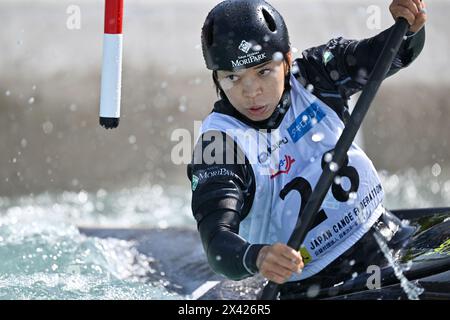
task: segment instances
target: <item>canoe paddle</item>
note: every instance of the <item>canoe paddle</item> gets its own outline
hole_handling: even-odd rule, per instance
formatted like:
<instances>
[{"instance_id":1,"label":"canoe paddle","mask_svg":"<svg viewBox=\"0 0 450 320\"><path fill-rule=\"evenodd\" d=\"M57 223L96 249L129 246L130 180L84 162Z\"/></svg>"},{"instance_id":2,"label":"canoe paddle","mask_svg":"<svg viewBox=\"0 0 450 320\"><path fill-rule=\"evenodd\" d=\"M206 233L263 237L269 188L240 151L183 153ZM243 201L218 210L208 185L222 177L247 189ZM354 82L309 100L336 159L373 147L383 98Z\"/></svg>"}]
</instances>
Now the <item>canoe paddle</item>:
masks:
<instances>
[{"instance_id":1,"label":"canoe paddle","mask_svg":"<svg viewBox=\"0 0 450 320\"><path fill-rule=\"evenodd\" d=\"M375 96L382 82L385 78L399 49L409 27L407 20L403 18L398 18L368 80L354 109L348 122L332 153L332 158L328 165L324 166L323 171L303 212L297 221L296 225L287 245L298 251L306 236L307 232L327 193L332 184L337 172L336 167L340 168L343 164L348 151ZM265 300L275 300L279 291L279 285L274 282L270 281L263 290L260 299Z\"/></svg>"}]
</instances>

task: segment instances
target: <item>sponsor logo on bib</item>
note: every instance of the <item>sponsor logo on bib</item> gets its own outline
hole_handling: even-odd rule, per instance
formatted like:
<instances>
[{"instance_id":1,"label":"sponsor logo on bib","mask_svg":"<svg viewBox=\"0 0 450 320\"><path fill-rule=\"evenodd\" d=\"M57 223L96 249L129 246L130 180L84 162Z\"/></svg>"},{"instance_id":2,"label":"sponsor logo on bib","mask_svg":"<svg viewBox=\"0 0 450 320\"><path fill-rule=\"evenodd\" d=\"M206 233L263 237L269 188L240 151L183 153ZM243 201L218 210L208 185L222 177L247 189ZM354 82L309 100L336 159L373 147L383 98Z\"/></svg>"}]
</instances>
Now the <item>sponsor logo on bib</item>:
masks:
<instances>
[{"instance_id":1,"label":"sponsor logo on bib","mask_svg":"<svg viewBox=\"0 0 450 320\"><path fill-rule=\"evenodd\" d=\"M306 133L312 129L314 125L320 122L326 115L317 103L313 103L304 111L298 116L294 122L287 128L288 132L294 143L300 140Z\"/></svg>"}]
</instances>

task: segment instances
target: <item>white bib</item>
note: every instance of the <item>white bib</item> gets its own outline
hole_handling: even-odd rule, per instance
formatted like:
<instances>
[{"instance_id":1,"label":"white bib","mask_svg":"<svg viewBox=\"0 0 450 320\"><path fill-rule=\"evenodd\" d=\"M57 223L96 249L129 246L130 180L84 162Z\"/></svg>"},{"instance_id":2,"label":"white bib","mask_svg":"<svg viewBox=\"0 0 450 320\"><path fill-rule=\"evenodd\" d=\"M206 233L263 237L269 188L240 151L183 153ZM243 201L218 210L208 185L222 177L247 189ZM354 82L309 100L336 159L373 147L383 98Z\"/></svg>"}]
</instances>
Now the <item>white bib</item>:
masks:
<instances>
[{"instance_id":1,"label":"white bib","mask_svg":"<svg viewBox=\"0 0 450 320\"><path fill-rule=\"evenodd\" d=\"M273 243L278 242L287 243L292 233L300 213L303 209L322 172L322 165L333 165L326 154L334 147L345 126L335 112L300 85L291 74L291 105L278 128L269 133L265 130L257 130L252 128L233 117L215 112L210 114L203 123L200 132L217 131L224 132L235 140L250 162L255 176L256 189L253 204L247 217L241 222L239 234L252 244ZM338 170L336 182L328 193L317 216L316 224L308 233L300 251L306 266L301 274L292 276L288 281L295 281L307 278L319 272L353 245L364 235L380 216L384 210L381 204L384 194L380 181L371 161L355 143L348 151L348 164Z\"/></svg>"}]
</instances>

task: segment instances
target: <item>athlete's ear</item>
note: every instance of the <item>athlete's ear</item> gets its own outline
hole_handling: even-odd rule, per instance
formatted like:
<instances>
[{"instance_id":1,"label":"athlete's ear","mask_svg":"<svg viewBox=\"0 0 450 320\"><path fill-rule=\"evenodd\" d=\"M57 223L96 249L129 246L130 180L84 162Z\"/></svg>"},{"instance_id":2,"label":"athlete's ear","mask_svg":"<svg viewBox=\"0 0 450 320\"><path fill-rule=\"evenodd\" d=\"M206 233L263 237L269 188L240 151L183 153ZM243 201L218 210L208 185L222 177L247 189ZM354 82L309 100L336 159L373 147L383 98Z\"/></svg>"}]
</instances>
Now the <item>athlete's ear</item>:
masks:
<instances>
[{"instance_id":1,"label":"athlete's ear","mask_svg":"<svg viewBox=\"0 0 450 320\"><path fill-rule=\"evenodd\" d=\"M292 66L292 52L291 50L285 54L285 62L284 60L285 66L285 71L286 75L288 74Z\"/></svg>"}]
</instances>

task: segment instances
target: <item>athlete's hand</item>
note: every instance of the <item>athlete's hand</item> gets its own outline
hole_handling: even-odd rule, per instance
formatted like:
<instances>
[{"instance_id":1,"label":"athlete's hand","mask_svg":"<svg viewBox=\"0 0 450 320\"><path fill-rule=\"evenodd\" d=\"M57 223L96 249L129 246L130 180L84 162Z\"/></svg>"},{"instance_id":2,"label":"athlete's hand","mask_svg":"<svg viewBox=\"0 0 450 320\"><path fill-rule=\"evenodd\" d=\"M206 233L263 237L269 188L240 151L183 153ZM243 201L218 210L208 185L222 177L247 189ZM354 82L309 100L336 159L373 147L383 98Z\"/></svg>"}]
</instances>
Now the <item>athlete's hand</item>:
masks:
<instances>
[{"instance_id":1,"label":"athlete's hand","mask_svg":"<svg viewBox=\"0 0 450 320\"><path fill-rule=\"evenodd\" d=\"M300 273L304 266L301 256L298 252L286 245L281 243L277 243L270 246L264 246L260 251L258 255L256 264L260 273L267 279L276 283L281 284L287 281L295 272Z\"/></svg>"},{"instance_id":2,"label":"athlete's hand","mask_svg":"<svg viewBox=\"0 0 450 320\"><path fill-rule=\"evenodd\" d=\"M421 0L393 0L393 1L389 8L392 15L395 20L400 17L405 18L408 22L410 26L410 31L415 32L419 31L425 24L427 19L425 2Z\"/></svg>"}]
</instances>

